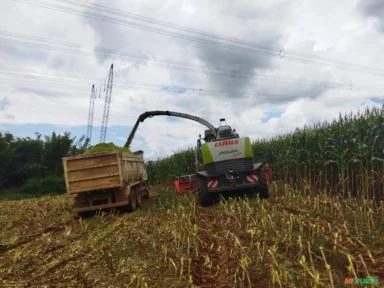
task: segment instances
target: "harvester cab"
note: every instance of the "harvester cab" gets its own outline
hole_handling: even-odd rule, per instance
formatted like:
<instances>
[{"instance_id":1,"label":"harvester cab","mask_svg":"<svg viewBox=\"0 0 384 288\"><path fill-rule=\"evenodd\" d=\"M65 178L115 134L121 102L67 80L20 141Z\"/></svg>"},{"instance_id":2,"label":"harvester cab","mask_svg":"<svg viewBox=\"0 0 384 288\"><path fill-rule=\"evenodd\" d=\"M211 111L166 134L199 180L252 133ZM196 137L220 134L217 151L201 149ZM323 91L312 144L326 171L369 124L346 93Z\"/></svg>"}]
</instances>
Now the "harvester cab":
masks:
<instances>
[{"instance_id":1,"label":"harvester cab","mask_svg":"<svg viewBox=\"0 0 384 288\"><path fill-rule=\"evenodd\" d=\"M206 143L215 141L216 140L228 139L235 138L239 138L239 134L236 133L235 129L233 129L228 125L226 123L222 123L225 122L225 118L221 118L220 121L220 125L216 130L216 137L214 134L210 129L205 130L204 133L204 137L203 139ZM201 139L201 136L198 137Z\"/></svg>"},{"instance_id":2,"label":"harvester cab","mask_svg":"<svg viewBox=\"0 0 384 288\"><path fill-rule=\"evenodd\" d=\"M226 125L218 127L217 131L218 133L218 140L223 139L239 138L239 135L235 132L234 128L233 130L229 125Z\"/></svg>"}]
</instances>

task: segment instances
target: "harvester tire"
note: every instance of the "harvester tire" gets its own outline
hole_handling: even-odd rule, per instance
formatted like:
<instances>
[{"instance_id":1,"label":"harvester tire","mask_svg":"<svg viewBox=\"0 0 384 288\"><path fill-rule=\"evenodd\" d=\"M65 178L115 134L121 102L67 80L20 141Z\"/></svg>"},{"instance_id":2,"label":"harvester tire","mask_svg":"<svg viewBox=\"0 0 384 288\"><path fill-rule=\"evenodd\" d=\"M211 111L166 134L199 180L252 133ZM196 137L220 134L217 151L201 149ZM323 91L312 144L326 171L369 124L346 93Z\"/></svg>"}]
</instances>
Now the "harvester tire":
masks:
<instances>
[{"instance_id":1,"label":"harvester tire","mask_svg":"<svg viewBox=\"0 0 384 288\"><path fill-rule=\"evenodd\" d=\"M269 197L269 193L267 181L263 173L259 173L259 177L260 185L257 189L257 191L259 195L259 197L263 199L267 199Z\"/></svg>"},{"instance_id":2,"label":"harvester tire","mask_svg":"<svg viewBox=\"0 0 384 288\"><path fill-rule=\"evenodd\" d=\"M249 198L253 198L257 196L258 193L257 188L249 188L251 189L247 189L244 193L243 195Z\"/></svg>"},{"instance_id":3,"label":"harvester tire","mask_svg":"<svg viewBox=\"0 0 384 288\"><path fill-rule=\"evenodd\" d=\"M269 192L267 187L263 187L261 188L260 188L258 193L260 198L265 199L267 199L269 196Z\"/></svg>"},{"instance_id":4,"label":"harvester tire","mask_svg":"<svg viewBox=\"0 0 384 288\"><path fill-rule=\"evenodd\" d=\"M207 182L205 178L203 177L198 177L197 181L198 181L197 185L198 191L198 200L200 205L203 206L207 206L213 204L215 200L215 195L208 192Z\"/></svg>"}]
</instances>

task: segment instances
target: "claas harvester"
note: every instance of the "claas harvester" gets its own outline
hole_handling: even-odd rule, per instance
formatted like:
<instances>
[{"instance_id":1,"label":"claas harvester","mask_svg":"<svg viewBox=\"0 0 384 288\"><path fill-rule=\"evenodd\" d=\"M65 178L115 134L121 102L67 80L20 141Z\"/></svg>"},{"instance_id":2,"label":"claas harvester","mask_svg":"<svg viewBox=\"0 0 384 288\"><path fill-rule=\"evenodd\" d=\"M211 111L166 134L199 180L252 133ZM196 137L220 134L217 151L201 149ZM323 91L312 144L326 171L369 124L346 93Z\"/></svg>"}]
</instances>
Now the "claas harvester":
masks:
<instances>
[{"instance_id":1,"label":"claas harvester","mask_svg":"<svg viewBox=\"0 0 384 288\"><path fill-rule=\"evenodd\" d=\"M204 206L215 202L220 194L224 193L239 192L250 195L257 194L262 198L268 198L269 194L266 176L266 169L270 169L263 162L255 163L251 141L249 137L240 137L238 133L228 125L222 124L226 119L220 119L220 127L215 127L203 118L179 112L165 111L148 111L139 116L126 142L125 147L129 147L131 143L139 124L149 117L164 115L179 117L189 119L200 123L209 128L204 131L204 138L200 134L197 141L196 152L196 171L193 177L197 183L197 193L200 204Z\"/></svg>"}]
</instances>

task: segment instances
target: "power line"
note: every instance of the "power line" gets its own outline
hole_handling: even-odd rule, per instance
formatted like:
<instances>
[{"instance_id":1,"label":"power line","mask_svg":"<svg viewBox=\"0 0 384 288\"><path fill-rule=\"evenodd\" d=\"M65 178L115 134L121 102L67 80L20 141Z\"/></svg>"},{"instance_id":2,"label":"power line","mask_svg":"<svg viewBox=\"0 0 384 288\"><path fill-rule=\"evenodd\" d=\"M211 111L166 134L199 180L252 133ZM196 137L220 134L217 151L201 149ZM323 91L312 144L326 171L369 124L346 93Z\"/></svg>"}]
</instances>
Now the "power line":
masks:
<instances>
[{"instance_id":1,"label":"power line","mask_svg":"<svg viewBox=\"0 0 384 288\"><path fill-rule=\"evenodd\" d=\"M40 1L41 2L26 0L13 0L11 1L19 2L39 7L57 11L66 13L68 14L84 16L88 18L94 19L111 23L118 24L125 26L131 26L135 28L151 32L157 33L163 35L172 36L183 39L202 43L206 43L211 44L216 42L221 45L225 47L225 43L218 41L224 41L231 42L218 36L210 36L210 38L217 38L218 42L211 39L199 38L182 32L166 30L158 27L146 26L141 23L134 22L125 20L120 18L113 17L109 17L104 15L91 13L92 12L86 12L82 10L72 8L68 6L59 5ZM267 53L272 53L278 55L280 52L280 50L273 51L269 49L262 47L255 46L253 50L263 51ZM60 1L74 5L88 8L92 8L92 7L79 3ZM237 41L231 40L235 43ZM112 14L110 13L104 13L107 14ZM231 46L226 47L230 48ZM134 19L135 21L138 19Z\"/></svg>"},{"instance_id":2,"label":"power line","mask_svg":"<svg viewBox=\"0 0 384 288\"><path fill-rule=\"evenodd\" d=\"M127 12L116 12L116 10L102 5L96 5L97 9L105 14L109 14L122 16L133 19L135 21L129 21L119 18L103 15L81 10L67 6L59 5L41 1L21 0L11 0L13 1L62 12L69 14L83 16L89 18L130 27L155 33L162 35L173 37L196 42L202 44L215 44L228 49L241 48L250 50L254 50L275 56L281 57L281 52L285 49L279 49L261 46L256 43L248 42L239 39L220 36L204 31L183 26L153 18ZM346 69L361 72L370 73L382 76L384 75L384 70L374 68L357 64L338 62L320 58L290 53L284 51L284 58L332 66L339 69ZM65 0L56 0L56 1L80 7L86 8L90 10L95 10L93 6L76 2Z\"/></svg>"},{"instance_id":3,"label":"power line","mask_svg":"<svg viewBox=\"0 0 384 288\"><path fill-rule=\"evenodd\" d=\"M83 86L82 83L86 83L87 86L89 82L95 82L99 83L99 85L104 83L104 80L96 80L93 78L88 78L80 76L73 77L63 76L53 76L49 74L29 72L23 72L7 70L0 70L0 77L4 78L8 75L12 75L12 78L8 80L16 80L15 76L18 77L24 81L42 81L55 82L60 82L58 83L65 87L68 85L77 86ZM152 90L154 86L156 90L167 90L172 92L172 88L178 87L189 91L202 93L203 95L202 91L208 91L207 89L199 87L189 87L182 84L160 84L140 83L129 81L119 81L114 83L115 86L123 87L138 88L142 88L148 90ZM363 90L375 91L375 92L383 90L381 89L370 86L355 86L357 85L349 87L333 87L335 88L345 90ZM230 92L223 92L224 93L233 93L242 94L238 91L232 91ZM306 86L298 83L297 87L298 86ZM221 92L221 91L216 90L216 92ZM20 84L19 80L16 82Z\"/></svg>"},{"instance_id":4,"label":"power line","mask_svg":"<svg viewBox=\"0 0 384 288\"><path fill-rule=\"evenodd\" d=\"M219 68L211 68L204 66L198 66L191 63L173 61L164 59L158 60L145 56L130 55L126 53L122 53L114 50L98 47L90 48L81 46L80 44L67 42L61 42L59 40L16 33L12 33L0 30L0 37L6 38L15 41L20 41L19 45L25 48L29 46L33 48L44 49L55 51L57 48L62 49L69 49L79 51L76 55L85 54L87 55L95 53L100 53L104 55L109 55L119 57L125 57L134 60L151 62L157 65L173 69L219 76L234 78L260 78L274 81L274 84L278 83L291 85L310 86L325 88L337 88L350 90L350 85L340 82L336 82L309 80L304 81L300 79L269 75L257 72L258 73L253 73L238 71L230 71ZM4 44L10 45L10 43L8 42ZM48 46L52 44L53 46Z\"/></svg>"},{"instance_id":5,"label":"power line","mask_svg":"<svg viewBox=\"0 0 384 288\"><path fill-rule=\"evenodd\" d=\"M228 97L249 97L251 98L255 96L270 97L275 98L280 95L270 93L263 91L248 92L246 93L239 91L231 90L233 91L221 91L198 87L190 87L181 85L169 84L166 85L162 84L141 83L129 81L123 82L114 82L113 85L119 87L142 90L153 91L161 91L167 93L172 93L172 88L182 88L185 92L183 93L189 94L194 93L198 95ZM25 73L1 70L0 71L0 78L1 74L12 75L12 78L7 80L16 81L13 83L21 83L16 77L20 77L24 81L36 81L36 77L45 78L52 82L58 82L54 85L62 85L63 89L67 92L67 87L74 81L74 85L80 85L80 82L86 85L90 82L94 81L94 79L84 78L62 77L54 76L56 77L46 76L44 74L32 73ZM0 85L6 83L3 76ZM376 89L375 94L382 90ZM33 74L34 79L30 78ZM80 90L83 92L86 90ZM102 81L97 82L101 83Z\"/></svg>"}]
</instances>

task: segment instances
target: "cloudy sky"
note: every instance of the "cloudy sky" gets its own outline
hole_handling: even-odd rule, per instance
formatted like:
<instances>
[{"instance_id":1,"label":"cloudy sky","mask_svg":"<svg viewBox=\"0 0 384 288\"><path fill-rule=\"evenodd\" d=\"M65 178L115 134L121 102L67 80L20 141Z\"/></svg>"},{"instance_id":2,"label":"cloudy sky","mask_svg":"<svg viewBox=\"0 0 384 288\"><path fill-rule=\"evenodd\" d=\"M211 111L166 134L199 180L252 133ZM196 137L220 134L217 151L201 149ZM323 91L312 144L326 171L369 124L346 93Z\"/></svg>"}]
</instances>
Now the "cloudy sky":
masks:
<instances>
[{"instance_id":1,"label":"cloudy sky","mask_svg":"<svg viewBox=\"0 0 384 288\"><path fill-rule=\"evenodd\" d=\"M242 135L248 135L254 140L289 132L296 128L335 118L342 113L384 104L384 0L321 0L240 0L236 1L170 0L159 1L151 0L114 1L78 0L1 0L0 8L0 131L8 131L19 137L35 137L35 132L46 134L68 131L75 136L86 135L91 88L94 83L97 90L95 105L92 145L99 141L106 86L110 65L114 63L114 74L107 142L123 145L137 117L143 112L153 110L172 110L200 116L217 125L222 117ZM203 133L204 126L188 120L162 116L146 120L140 127L132 144L132 150L143 149L147 159L154 159L195 145L198 134Z\"/></svg>"}]
</instances>

